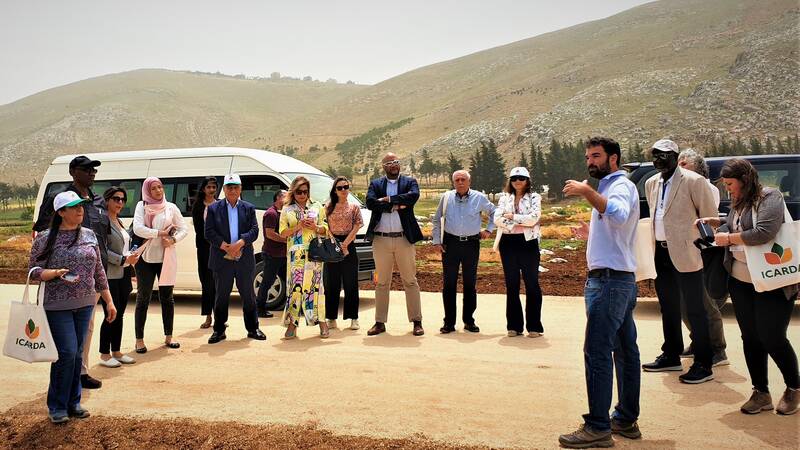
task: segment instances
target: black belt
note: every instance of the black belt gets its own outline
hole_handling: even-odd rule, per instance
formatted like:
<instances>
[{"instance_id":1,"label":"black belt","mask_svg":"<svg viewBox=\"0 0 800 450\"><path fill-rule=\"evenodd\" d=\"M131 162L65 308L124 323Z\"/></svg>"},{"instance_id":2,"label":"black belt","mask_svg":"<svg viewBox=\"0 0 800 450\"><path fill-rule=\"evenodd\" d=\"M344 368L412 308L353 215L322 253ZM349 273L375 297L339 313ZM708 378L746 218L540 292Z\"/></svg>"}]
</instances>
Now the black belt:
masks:
<instances>
[{"instance_id":1,"label":"black belt","mask_svg":"<svg viewBox=\"0 0 800 450\"><path fill-rule=\"evenodd\" d=\"M664 248L668 248L667 241L656 241L656 245L661 247Z\"/></svg>"},{"instance_id":2,"label":"black belt","mask_svg":"<svg viewBox=\"0 0 800 450\"><path fill-rule=\"evenodd\" d=\"M444 232L445 238L450 238L461 242L472 241L479 241L480 239L480 233L468 236L459 236Z\"/></svg>"},{"instance_id":3,"label":"black belt","mask_svg":"<svg viewBox=\"0 0 800 450\"><path fill-rule=\"evenodd\" d=\"M631 272L622 271L606 268L600 269L593 269L588 272L588 278L595 278L608 277L616 275L632 275L635 273Z\"/></svg>"},{"instance_id":4,"label":"black belt","mask_svg":"<svg viewBox=\"0 0 800 450\"><path fill-rule=\"evenodd\" d=\"M394 238L399 237L403 237L405 233L401 232L391 232L387 233L381 232L375 232L374 234L377 236L387 237Z\"/></svg>"}]
</instances>

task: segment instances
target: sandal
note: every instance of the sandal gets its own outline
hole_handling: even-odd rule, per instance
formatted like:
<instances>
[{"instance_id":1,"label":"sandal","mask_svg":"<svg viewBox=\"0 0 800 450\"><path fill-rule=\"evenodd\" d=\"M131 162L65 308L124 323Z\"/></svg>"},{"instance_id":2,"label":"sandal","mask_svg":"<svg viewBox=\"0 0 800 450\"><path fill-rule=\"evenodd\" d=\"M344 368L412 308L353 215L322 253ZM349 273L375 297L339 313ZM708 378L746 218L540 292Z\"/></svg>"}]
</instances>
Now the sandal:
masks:
<instances>
[{"instance_id":1,"label":"sandal","mask_svg":"<svg viewBox=\"0 0 800 450\"><path fill-rule=\"evenodd\" d=\"M171 349L176 349L180 348L180 343L176 342L172 342L166 343L165 341L165 346Z\"/></svg>"},{"instance_id":2,"label":"sandal","mask_svg":"<svg viewBox=\"0 0 800 450\"><path fill-rule=\"evenodd\" d=\"M148 351L146 345L145 347L137 348L135 348L135 352L139 354L143 354L147 352Z\"/></svg>"}]
</instances>

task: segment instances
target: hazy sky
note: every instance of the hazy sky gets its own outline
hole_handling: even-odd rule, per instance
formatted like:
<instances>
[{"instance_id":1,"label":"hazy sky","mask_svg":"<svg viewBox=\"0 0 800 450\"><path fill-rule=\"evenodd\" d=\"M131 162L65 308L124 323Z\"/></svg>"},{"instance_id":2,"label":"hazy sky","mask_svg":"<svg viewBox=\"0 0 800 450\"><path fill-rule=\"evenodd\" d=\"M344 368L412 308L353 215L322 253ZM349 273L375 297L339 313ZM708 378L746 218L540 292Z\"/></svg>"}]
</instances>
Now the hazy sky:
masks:
<instances>
[{"instance_id":1,"label":"hazy sky","mask_svg":"<svg viewBox=\"0 0 800 450\"><path fill-rule=\"evenodd\" d=\"M406 0L402 2L374 0L210 1L203 0L181 1L171 0L87 1L1 0L0 15L0 104L9 103L36 92L91 77L141 68L162 68L266 76L275 71L285 75L373 84L410 70L584 22L609 16L647 1L641 0L445 0Z\"/></svg>"}]
</instances>

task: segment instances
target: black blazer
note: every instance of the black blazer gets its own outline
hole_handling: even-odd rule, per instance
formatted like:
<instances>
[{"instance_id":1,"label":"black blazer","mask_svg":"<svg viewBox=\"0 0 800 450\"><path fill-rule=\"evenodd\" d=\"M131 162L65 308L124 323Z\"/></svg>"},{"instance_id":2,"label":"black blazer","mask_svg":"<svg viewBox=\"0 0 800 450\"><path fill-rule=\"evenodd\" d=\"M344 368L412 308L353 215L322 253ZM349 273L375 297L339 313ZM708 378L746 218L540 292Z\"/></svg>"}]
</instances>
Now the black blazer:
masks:
<instances>
[{"instance_id":1,"label":"black blazer","mask_svg":"<svg viewBox=\"0 0 800 450\"><path fill-rule=\"evenodd\" d=\"M245 240L245 245L242 250L242 257L237 263L255 266L255 261L253 243L259 236L259 227L256 218L254 205L240 199L237 209L238 213L239 236L231 237L229 228L227 203L226 199L220 199L208 206L207 216L204 226L205 239L210 243L210 251L208 267L213 271L221 269L226 264L232 263L232 261L224 259L225 252L220 249L222 242L231 243L241 239Z\"/></svg>"},{"instance_id":2,"label":"black blazer","mask_svg":"<svg viewBox=\"0 0 800 450\"><path fill-rule=\"evenodd\" d=\"M412 244L423 239L422 233L414 215L413 207L419 198L419 188L416 178L400 175L398 181L398 194L390 198L390 202L383 202L377 200L386 196L386 189L388 181L385 176L372 181L369 186L366 201L366 206L372 213L365 238L368 241L372 241L376 227L384 212L391 212L393 205L406 205L405 209L398 210L403 231L406 238Z\"/></svg>"}]
</instances>

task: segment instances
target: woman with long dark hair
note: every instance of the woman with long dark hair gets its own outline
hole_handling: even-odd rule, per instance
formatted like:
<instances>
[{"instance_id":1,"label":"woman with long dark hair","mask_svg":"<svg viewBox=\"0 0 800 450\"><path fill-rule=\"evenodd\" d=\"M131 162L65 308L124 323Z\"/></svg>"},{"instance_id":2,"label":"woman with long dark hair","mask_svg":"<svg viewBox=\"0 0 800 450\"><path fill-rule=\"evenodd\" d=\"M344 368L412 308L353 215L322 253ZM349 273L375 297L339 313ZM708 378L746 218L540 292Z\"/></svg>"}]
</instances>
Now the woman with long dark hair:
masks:
<instances>
[{"instance_id":1,"label":"woman with long dark hair","mask_svg":"<svg viewBox=\"0 0 800 450\"><path fill-rule=\"evenodd\" d=\"M743 413L752 414L773 409L772 399L768 387L768 361L771 356L783 376L786 389L777 407L778 414L794 414L800 407L800 374L797 355L786 335L800 285L796 284L764 292L757 292L753 284L744 250L746 246L764 244L774 240L784 221L785 202L781 193L775 189L761 187L756 169L747 160L734 158L726 161L721 171L722 181L730 195L732 204L724 225L715 234L716 244L727 248L724 264L730 275L728 287L741 333L746 362L753 386L753 392L750 398L740 409ZM718 228L722 222L718 217L706 217L700 220Z\"/></svg>"},{"instance_id":2,"label":"woman with long dark hair","mask_svg":"<svg viewBox=\"0 0 800 450\"><path fill-rule=\"evenodd\" d=\"M137 252L131 252L131 239L126 229L118 217L120 212L126 204L127 196L125 189L113 185L102 194L107 206L107 213L110 220L111 230L107 238L108 269L106 273L112 298L117 310L116 318L110 322L106 320L102 323L100 331L100 348L101 360L100 365L111 368L118 367L122 364L131 364L136 361L129 356L121 353L121 343L123 328L123 318L132 289L133 266L138 262L139 256ZM104 311L107 319L109 315L108 309L104 303Z\"/></svg>"},{"instance_id":3,"label":"woman with long dark hair","mask_svg":"<svg viewBox=\"0 0 800 450\"><path fill-rule=\"evenodd\" d=\"M195 243L197 251L197 258L198 274L202 288L201 315L206 316L206 320L201 324L200 328L210 328L212 324L212 316L215 298L215 286L212 272L208 267L208 262L210 251L210 245L204 235L204 226L208 205L217 200L217 179L210 176L204 178L199 187L193 201L191 213L195 232Z\"/></svg>"},{"instance_id":4,"label":"woman with long dark hair","mask_svg":"<svg viewBox=\"0 0 800 450\"><path fill-rule=\"evenodd\" d=\"M527 329L529 338L540 337L544 332L541 320L542 296L538 278L538 271L540 259L539 247L541 206L541 196L532 191L529 171L524 167L515 167L511 171L503 193L498 202L494 217L498 230L495 248L500 254L505 278L507 330L510 337L523 335L523 329ZM519 294L520 290L520 273L526 289L526 303L524 316Z\"/></svg>"},{"instance_id":5,"label":"woman with long dark hair","mask_svg":"<svg viewBox=\"0 0 800 450\"><path fill-rule=\"evenodd\" d=\"M83 347L99 292L106 305L107 321L113 321L116 316L116 310L109 288L101 257L97 238L92 230L81 226L84 214L83 205L86 201L71 190L58 194L53 201L54 214L49 229L38 234L33 242L29 263L31 279L43 282L44 291L43 306L46 312L51 333L58 351L58 360L51 364L49 386L47 396L48 416L53 423L65 423L71 418L89 418L89 412L81 406L81 370Z\"/></svg>"},{"instance_id":6,"label":"woman with long dark hair","mask_svg":"<svg viewBox=\"0 0 800 450\"><path fill-rule=\"evenodd\" d=\"M349 327L352 331L359 329L358 316L359 300L358 283L358 267L359 263L354 242L357 233L363 224L361 213L359 205L348 203L351 186L350 182L345 176L340 176L335 179L330 192L330 199L326 206L326 213L327 221L330 232L341 245L345 258L340 262L330 262L325 264L323 277L326 307L325 307L327 323L330 329L336 329L341 289L344 288L343 320L352 320Z\"/></svg>"}]
</instances>

